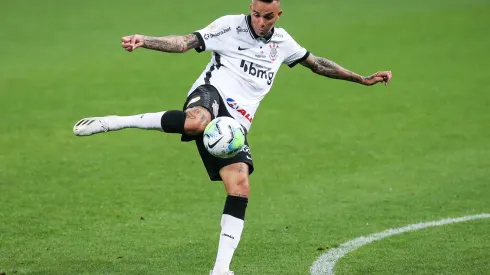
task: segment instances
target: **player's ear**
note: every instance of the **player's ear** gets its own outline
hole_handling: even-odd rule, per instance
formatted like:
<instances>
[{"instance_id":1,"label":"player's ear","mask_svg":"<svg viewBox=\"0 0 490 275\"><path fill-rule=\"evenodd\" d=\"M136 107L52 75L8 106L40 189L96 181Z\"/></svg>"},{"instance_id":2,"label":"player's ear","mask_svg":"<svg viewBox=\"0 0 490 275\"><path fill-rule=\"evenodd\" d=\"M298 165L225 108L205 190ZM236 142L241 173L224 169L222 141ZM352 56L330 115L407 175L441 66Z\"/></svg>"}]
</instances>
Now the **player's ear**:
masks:
<instances>
[{"instance_id":1,"label":"player's ear","mask_svg":"<svg viewBox=\"0 0 490 275\"><path fill-rule=\"evenodd\" d=\"M252 8L252 4L249 5L250 10L250 14L251 14L253 9Z\"/></svg>"},{"instance_id":2,"label":"player's ear","mask_svg":"<svg viewBox=\"0 0 490 275\"><path fill-rule=\"evenodd\" d=\"M280 18L281 14L282 16L283 11L282 10L278 12L278 18Z\"/></svg>"}]
</instances>

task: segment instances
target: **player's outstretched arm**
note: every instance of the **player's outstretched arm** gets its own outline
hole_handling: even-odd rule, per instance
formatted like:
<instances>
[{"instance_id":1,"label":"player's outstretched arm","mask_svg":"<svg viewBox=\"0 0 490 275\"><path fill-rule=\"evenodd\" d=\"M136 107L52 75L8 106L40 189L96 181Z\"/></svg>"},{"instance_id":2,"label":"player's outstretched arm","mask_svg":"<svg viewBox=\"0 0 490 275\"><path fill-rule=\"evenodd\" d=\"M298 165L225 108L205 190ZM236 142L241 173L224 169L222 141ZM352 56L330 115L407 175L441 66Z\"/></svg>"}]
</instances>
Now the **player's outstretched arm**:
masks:
<instances>
[{"instance_id":1,"label":"player's outstretched arm","mask_svg":"<svg viewBox=\"0 0 490 275\"><path fill-rule=\"evenodd\" d=\"M164 52L175 53L183 53L200 46L199 38L194 34L187 35L183 36L174 36L154 37L135 34L128 36L122 37L122 47L126 50L130 52L140 47Z\"/></svg>"},{"instance_id":2,"label":"player's outstretched arm","mask_svg":"<svg viewBox=\"0 0 490 275\"><path fill-rule=\"evenodd\" d=\"M392 77L391 71L386 71L378 72L370 76L366 77L361 76L342 67L334 62L322 57L318 57L311 54L306 59L300 63L306 67L311 69L314 73L335 79L340 79L358 83L369 86L373 85L379 82L383 82L387 85L390 81Z\"/></svg>"}]
</instances>

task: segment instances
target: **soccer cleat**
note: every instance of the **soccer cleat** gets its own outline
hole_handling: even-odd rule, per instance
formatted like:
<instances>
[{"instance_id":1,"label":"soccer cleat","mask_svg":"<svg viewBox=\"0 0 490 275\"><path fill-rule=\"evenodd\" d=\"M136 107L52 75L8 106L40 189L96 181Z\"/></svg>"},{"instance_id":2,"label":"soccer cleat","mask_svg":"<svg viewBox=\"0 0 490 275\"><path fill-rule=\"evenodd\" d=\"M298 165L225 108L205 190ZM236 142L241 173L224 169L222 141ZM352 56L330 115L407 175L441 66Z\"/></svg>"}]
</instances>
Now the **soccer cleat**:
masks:
<instances>
[{"instance_id":1,"label":"soccer cleat","mask_svg":"<svg viewBox=\"0 0 490 275\"><path fill-rule=\"evenodd\" d=\"M234 275L234 272L232 271L224 271L220 273L213 273L213 270L211 270L210 273L210 275Z\"/></svg>"},{"instance_id":2,"label":"soccer cleat","mask_svg":"<svg viewBox=\"0 0 490 275\"><path fill-rule=\"evenodd\" d=\"M93 117L91 118L84 118L78 121L75 125L73 129L74 134L78 136L88 136L99 133L103 132L107 132L110 131L109 124L109 118L111 117Z\"/></svg>"}]
</instances>

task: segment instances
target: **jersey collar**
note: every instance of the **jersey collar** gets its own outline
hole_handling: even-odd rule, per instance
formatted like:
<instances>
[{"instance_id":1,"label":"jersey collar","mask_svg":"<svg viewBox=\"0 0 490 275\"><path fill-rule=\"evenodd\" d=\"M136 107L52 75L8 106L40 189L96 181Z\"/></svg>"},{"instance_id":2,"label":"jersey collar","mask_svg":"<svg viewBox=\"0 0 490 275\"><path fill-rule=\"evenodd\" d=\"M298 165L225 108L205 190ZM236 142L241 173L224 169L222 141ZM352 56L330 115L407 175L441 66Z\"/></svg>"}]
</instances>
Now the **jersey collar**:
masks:
<instances>
[{"instance_id":1,"label":"jersey collar","mask_svg":"<svg viewBox=\"0 0 490 275\"><path fill-rule=\"evenodd\" d=\"M270 41L274 33L275 29L276 28L272 27L270 34L266 36L262 37L258 36L252 27L251 16L250 14L246 16L246 20L249 31L249 32L253 38L257 40L258 39L265 41L266 43Z\"/></svg>"}]
</instances>

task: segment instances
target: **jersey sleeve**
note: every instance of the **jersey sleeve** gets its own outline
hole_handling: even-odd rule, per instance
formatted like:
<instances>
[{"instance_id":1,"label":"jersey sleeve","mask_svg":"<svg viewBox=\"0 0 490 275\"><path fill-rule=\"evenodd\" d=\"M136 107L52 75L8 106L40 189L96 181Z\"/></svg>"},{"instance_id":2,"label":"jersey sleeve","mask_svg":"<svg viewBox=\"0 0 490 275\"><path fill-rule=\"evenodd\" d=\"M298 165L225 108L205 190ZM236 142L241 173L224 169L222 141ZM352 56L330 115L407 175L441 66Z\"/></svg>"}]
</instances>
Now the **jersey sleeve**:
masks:
<instances>
[{"instance_id":1,"label":"jersey sleeve","mask_svg":"<svg viewBox=\"0 0 490 275\"><path fill-rule=\"evenodd\" d=\"M286 50L286 57L283 62L283 63L287 65L291 68L303 61L310 55L310 52L296 42L292 37L288 35L288 40L286 44L287 45Z\"/></svg>"},{"instance_id":2,"label":"jersey sleeve","mask_svg":"<svg viewBox=\"0 0 490 275\"><path fill-rule=\"evenodd\" d=\"M198 52L209 51L213 51L218 50L224 46L231 35L231 20L230 16L224 16L217 19L213 22L204 28L193 33L198 37L200 42L201 46L195 49Z\"/></svg>"}]
</instances>

